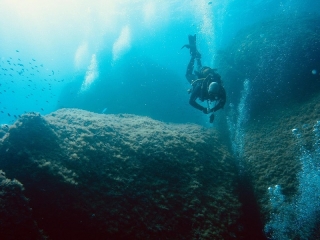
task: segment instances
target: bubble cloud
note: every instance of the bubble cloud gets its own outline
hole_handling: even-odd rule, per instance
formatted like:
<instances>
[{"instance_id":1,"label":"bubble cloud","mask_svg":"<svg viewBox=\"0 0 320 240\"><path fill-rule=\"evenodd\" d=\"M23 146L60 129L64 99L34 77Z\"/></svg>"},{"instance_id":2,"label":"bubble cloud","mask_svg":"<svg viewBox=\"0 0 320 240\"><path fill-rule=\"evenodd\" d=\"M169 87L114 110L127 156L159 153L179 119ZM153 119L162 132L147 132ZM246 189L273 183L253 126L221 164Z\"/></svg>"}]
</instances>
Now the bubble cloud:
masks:
<instances>
[{"instance_id":1,"label":"bubble cloud","mask_svg":"<svg viewBox=\"0 0 320 240\"><path fill-rule=\"evenodd\" d=\"M118 38L113 45L112 52L113 57L113 61L116 61L122 57L131 47L131 32L129 26L124 26L126 27L123 27L120 34Z\"/></svg>"}]
</instances>

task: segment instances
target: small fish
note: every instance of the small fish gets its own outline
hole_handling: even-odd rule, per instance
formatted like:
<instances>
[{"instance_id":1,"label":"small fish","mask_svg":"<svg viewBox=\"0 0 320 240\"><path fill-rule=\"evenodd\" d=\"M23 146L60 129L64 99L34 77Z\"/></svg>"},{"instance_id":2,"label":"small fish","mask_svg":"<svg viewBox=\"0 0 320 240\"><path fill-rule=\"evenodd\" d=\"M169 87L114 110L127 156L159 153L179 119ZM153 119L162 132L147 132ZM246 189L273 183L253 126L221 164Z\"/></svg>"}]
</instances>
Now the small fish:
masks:
<instances>
[{"instance_id":1,"label":"small fish","mask_svg":"<svg viewBox=\"0 0 320 240\"><path fill-rule=\"evenodd\" d=\"M17 116L15 114L14 117L15 118L17 119Z\"/></svg>"},{"instance_id":2,"label":"small fish","mask_svg":"<svg viewBox=\"0 0 320 240\"><path fill-rule=\"evenodd\" d=\"M211 5L212 3L212 1L208 2L208 5Z\"/></svg>"},{"instance_id":3,"label":"small fish","mask_svg":"<svg viewBox=\"0 0 320 240\"><path fill-rule=\"evenodd\" d=\"M19 50L16 50L16 52L19 52Z\"/></svg>"},{"instance_id":4,"label":"small fish","mask_svg":"<svg viewBox=\"0 0 320 240\"><path fill-rule=\"evenodd\" d=\"M33 61L37 61L36 60L32 58Z\"/></svg>"},{"instance_id":5,"label":"small fish","mask_svg":"<svg viewBox=\"0 0 320 240\"><path fill-rule=\"evenodd\" d=\"M11 117L10 113L8 113L8 116Z\"/></svg>"}]
</instances>

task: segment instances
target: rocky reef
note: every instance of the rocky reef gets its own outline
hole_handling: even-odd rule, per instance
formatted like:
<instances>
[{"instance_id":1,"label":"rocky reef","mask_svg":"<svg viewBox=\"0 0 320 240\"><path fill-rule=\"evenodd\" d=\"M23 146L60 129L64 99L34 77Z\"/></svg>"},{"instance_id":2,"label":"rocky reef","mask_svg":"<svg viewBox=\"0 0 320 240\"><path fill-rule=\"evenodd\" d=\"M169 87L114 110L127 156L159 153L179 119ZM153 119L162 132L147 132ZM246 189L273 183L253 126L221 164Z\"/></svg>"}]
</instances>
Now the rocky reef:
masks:
<instances>
[{"instance_id":1,"label":"rocky reef","mask_svg":"<svg viewBox=\"0 0 320 240\"><path fill-rule=\"evenodd\" d=\"M7 133L9 129L9 125L5 124L1 124L0 129L0 138L1 138Z\"/></svg>"},{"instance_id":2,"label":"rocky reef","mask_svg":"<svg viewBox=\"0 0 320 240\"><path fill-rule=\"evenodd\" d=\"M318 239L320 235L319 229L320 221L318 214L319 209L312 212L307 216L308 211L317 207L319 201L312 196L319 196L320 192L317 186L320 180L319 161L320 155L315 154L319 151L318 139L315 135L316 130L315 126L319 120L320 112L320 95L316 95L307 102L301 103L293 104L290 109L279 109L271 111L269 115L263 118L258 119L247 125L246 132L244 155L245 165L247 171L250 175L254 191L260 210L262 219L265 224L272 219L272 223L276 229L271 232L275 239L281 239L285 238L296 239ZM303 231L301 226L310 226L311 230ZM279 189L278 193L273 193L277 187ZM305 160L311 167L306 167ZM305 215L304 220L301 214ZM273 218L277 214L277 219Z\"/></svg>"},{"instance_id":3,"label":"rocky reef","mask_svg":"<svg viewBox=\"0 0 320 240\"><path fill-rule=\"evenodd\" d=\"M319 158L316 154L319 150L318 145L313 143L318 141L314 126L320 119L320 76L319 72L320 54L320 17L316 15L283 15L258 23L240 32L225 51L220 53L218 64L218 68L226 84L226 89L235 90L228 96L231 103L240 109L238 115L232 115L238 120L241 112L246 120L241 129L234 129L243 133L244 139L241 139L244 152L240 156L243 160L245 171L253 187L254 196L259 207L260 217L263 223L270 228L265 228L267 236L273 239L318 239L320 235L319 228L320 222L318 200L313 199L311 194L320 194L316 187L320 181ZM306 160L314 169L309 181L305 180L310 176L304 166ZM247 101L243 106L237 105L246 93ZM250 87L245 91L244 82L250 83ZM313 226L307 230L300 226ZM308 213L309 209L318 209ZM231 108L230 115L235 110Z\"/></svg>"},{"instance_id":4,"label":"rocky reef","mask_svg":"<svg viewBox=\"0 0 320 240\"><path fill-rule=\"evenodd\" d=\"M239 32L231 42L228 47L217 56L217 66L227 89L233 89L228 93L228 98L231 103L236 104L241 93L243 83L247 78L251 84L251 90L250 97L251 101L249 105L251 116L261 115L261 110L271 110L280 105L289 107L292 103L305 101L309 99L310 95L317 93L320 89L320 69L319 65L320 59L320 16L310 14L306 15L284 14L255 24Z\"/></svg>"},{"instance_id":5,"label":"rocky reef","mask_svg":"<svg viewBox=\"0 0 320 240\"><path fill-rule=\"evenodd\" d=\"M117 115L98 114L76 109L62 109L45 116L35 113L24 114L11 126L0 142L0 167L3 171L0 176L0 234L1 239L35 239L39 238L58 239L102 239L146 239L223 239L232 238L236 233L235 227L240 215L240 204L236 193L237 179L237 169L236 164L226 147L220 144L214 131L189 124L181 125L167 124L144 117L123 114ZM21 229L18 234L11 229ZM19 238L19 233L25 236Z\"/></svg>"}]
</instances>

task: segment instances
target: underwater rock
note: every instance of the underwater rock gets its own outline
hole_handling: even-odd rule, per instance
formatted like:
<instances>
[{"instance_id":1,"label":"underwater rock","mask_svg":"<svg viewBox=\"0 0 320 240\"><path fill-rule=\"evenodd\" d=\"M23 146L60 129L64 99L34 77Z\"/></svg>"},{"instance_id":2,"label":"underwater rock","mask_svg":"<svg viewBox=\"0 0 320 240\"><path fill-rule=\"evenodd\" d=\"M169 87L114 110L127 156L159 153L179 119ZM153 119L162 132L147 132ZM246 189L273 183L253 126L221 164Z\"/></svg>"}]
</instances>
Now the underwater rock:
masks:
<instances>
[{"instance_id":1,"label":"underwater rock","mask_svg":"<svg viewBox=\"0 0 320 240\"><path fill-rule=\"evenodd\" d=\"M311 14L303 15L295 15L284 14L253 25L240 31L234 38L226 49L217 56L217 66L224 82L228 95L229 106L237 106L247 118L243 128L244 144L242 158L246 176L252 184L254 199L259 208L261 221L266 226L271 219L278 224L278 229L282 229L290 237L278 239L319 239L320 233L313 233L316 237L304 237L293 231L289 233L288 221L274 221L276 214L272 207L269 189L276 190L283 195L284 204L280 204L283 209L285 204L298 202L292 200L297 198L302 177L301 150L302 146L312 153L316 152L312 144L314 140L313 126L319 120L320 112L320 77L319 73L320 53L320 16ZM294 222L294 212L289 211L294 209L304 213L305 209L296 206L284 210L289 213L286 217ZM297 225L312 225L307 221L303 222L296 221L294 226L289 223L291 229L301 228ZM282 234L269 231L267 237L271 239ZM246 92L247 94L245 105L241 106L241 101ZM250 82L250 88L245 92L245 82ZM230 116L235 108L229 107ZM302 199L312 205L317 206L306 199ZM315 226L320 226L319 218Z\"/></svg>"},{"instance_id":2,"label":"underwater rock","mask_svg":"<svg viewBox=\"0 0 320 240\"><path fill-rule=\"evenodd\" d=\"M299 224L304 225L310 225L309 221L313 220L305 218L305 222L296 221L293 217L296 213L293 211L299 211L302 215L307 209L299 209L299 205L289 203L297 202L297 198L306 197L301 194L301 178L305 177L302 167L301 155L306 155L314 158L314 164L319 164L319 157L314 152L319 151L319 145L313 143L320 140L316 138L313 125L319 120L320 112L320 93L306 102L293 104L289 108L277 109L270 111L268 115L257 119L249 123L246 128L246 133L244 153L245 168L249 175L253 185L255 197L260 209L262 222L265 224L275 215L272 207L269 190L273 188L282 188L279 194L283 195L285 204L281 204L279 209L287 207L284 212L288 213L287 218L281 219L279 218L277 223L279 229L283 228L283 232L273 233L280 235L284 233L291 236L290 239L319 239L320 234L319 227L314 228L319 232L306 232L307 237L301 236ZM316 202L311 202L311 196L310 199L301 199L310 206L318 205L319 197ZM318 179L309 182L310 185L318 186ZM320 226L319 217L314 224ZM310 191L317 194L315 187ZM292 226L293 221L296 225Z\"/></svg>"},{"instance_id":3,"label":"underwater rock","mask_svg":"<svg viewBox=\"0 0 320 240\"><path fill-rule=\"evenodd\" d=\"M247 78L250 82L251 88L249 107L251 117L263 114L260 110L269 110L298 101L302 102L308 100L311 95L320 91L320 76L319 72L320 52L320 15L285 15L277 16L272 19L257 23L243 30L237 34L226 49L220 52L217 58L217 66L226 86L227 94L229 89L228 99L232 103L238 102L243 83Z\"/></svg>"},{"instance_id":4,"label":"underwater rock","mask_svg":"<svg viewBox=\"0 0 320 240\"><path fill-rule=\"evenodd\" d=\"M62 109L45 116L34 113L24 114L11 126L7 134L0 141L0 167L10 179L17 179L24 187L24 194L29 200L29 205L32 209L33 219L50 239L102 239L149 239L225 239L235 235L235 226L240 214L240 205L236 192L237 165L225 146L222 145L214 132L196 125L187 124L181 125L167 124L144 117L124 114L116 115L97 114L77 109Z\"/></svg>"},{"instance_id":5,"label":"underwater rock","mask_svg":"<svg viewBox=\"0 0 320 240\"><path fill-rule=\"evenodd\" d=\"M5 124L1 124L0 127L0 138L1 138L7 133L9 129L9 125Z\"/></svg>"},{"instance_id":6,"label":"underwater rock","mask_svg":"<svg viewBox=\"0 0 320 240\"><path fill-rule=\"evenodd\" d=\"M32 211L29 205L28 200L23 193L24 188L20 182L15 179L11 180L6 177L4 172L0 170L0 235L1 239L46 239L42 232L38 227L36 223L33 218Z\"/></svg>"}]
</instances>

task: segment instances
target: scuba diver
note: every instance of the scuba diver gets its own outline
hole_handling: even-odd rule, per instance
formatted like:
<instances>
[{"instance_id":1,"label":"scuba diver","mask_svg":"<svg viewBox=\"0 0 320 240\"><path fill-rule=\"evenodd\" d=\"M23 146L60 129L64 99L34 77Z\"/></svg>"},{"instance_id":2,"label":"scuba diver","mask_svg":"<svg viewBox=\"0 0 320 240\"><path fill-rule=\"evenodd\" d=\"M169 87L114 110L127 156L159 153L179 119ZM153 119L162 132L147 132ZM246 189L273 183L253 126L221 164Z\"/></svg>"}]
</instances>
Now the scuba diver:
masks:
<instances>
[{"instance_id":1,"label":"scuba diver","mask_svg":"<svg viewBox=\"0 0 320 240\"><path fill-rule=\"evenodd\" d=\"M206 114L212 113L210 116L210 123L212 123L214 119L214 112L218 111L219 109L223 108L226 102L226 91L222 85L221 76L215 71L217 70L206 66L202 67L201 60L201 55L198 51L196 45L196 36L189 35L189 44L184 45L181 49L185 47L190 49L191 58L187 67L186 74L187 81L192 85L192 89L187 90L191 95L189 101L190 105ZM208 106L207 108L201 105L196 102L197 98L202 102L207 101ZM193 72L195 60L197 61L197 70ZM215 106L210 109L210 104L215 101Z\"/></svg>"}]
</instances>

